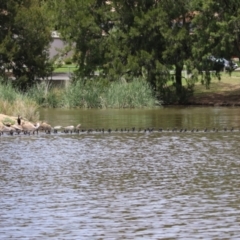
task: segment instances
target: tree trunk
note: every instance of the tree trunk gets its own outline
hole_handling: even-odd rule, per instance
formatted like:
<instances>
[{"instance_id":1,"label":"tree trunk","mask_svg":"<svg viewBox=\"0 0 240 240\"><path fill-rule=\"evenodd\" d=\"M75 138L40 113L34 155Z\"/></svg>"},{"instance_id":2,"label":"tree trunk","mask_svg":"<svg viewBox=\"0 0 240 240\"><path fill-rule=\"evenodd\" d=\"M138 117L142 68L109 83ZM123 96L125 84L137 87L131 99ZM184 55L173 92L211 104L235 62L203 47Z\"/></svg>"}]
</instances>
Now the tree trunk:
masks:
<instances>
[{"instance_id":1,"label":"tree trunk","mask_svg":"<svg viewBox=\"0 0 240 240\"><path fill-rule=\"evenodd\" d=\"M182 74L183 66L178 64L175 65L176 70L175 73L176 89L176 93L179 98L181 96L182 88Z\"/></svg>"}]
</instances>

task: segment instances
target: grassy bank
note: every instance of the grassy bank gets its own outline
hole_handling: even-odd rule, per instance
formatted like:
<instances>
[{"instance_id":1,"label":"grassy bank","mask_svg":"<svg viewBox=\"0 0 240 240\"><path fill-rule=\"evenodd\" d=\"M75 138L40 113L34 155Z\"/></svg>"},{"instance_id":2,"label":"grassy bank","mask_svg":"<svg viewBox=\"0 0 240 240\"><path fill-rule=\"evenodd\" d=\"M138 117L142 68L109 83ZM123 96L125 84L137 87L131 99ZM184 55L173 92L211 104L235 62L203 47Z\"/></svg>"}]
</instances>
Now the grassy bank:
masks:
<instances>
[{"instance_id":1,"label":"grassy bank","mask_svg":"<svg viewBox=\"0 0 240 240\"><path fill-rule=\"evenodd\" d=\"M221 78L220 80L216 78L213 78L211 81L210 88L208 89L203 85L200 82L196 83L195 88L195 94L198 95L202 95L212 93L227 94L232 95L230 94L235 94L235 91L239 92L240 88L240 72L234 72L230 75L227 73L222 73Z\"/></svg>"},{"instance_id":2,"label":"grassy bank","mask_svg":"<svg viewBox=\"0 0 240 240\"><path fill-rule=\"evenodd\" d=\"M8 115L15 116L19 114L32 121L36 121L39 117L38 112L38 107L63 108L145 108L143 107L151 108L159 104L149 84L144 79L134 79L128 83L124 81L109 82L103 79L99 80L92 79L86 82L79 80L71 84L66 88L58 88L51 86L51 84L44 82L37 84L26 93L22 93L14 89L10 83L6 84L0 82L0 112ZM212 79L209 90L199 82L195 83L193 96L188 99L190 104L209 105L235 105L240 106L240 72L233 72L231 76L226 73L222 73L221 80L214 78ZM173 92L169 92L169 99L173 96L174 88Z\"/></svg>"},{"instance_id":3,"label":"grassy bank","mask_svg":"<svg viewBox=\"0 0 240 240\"><path fill-rule=\"evenodd\" d=\"M222 73L221 75L221 79L213 78L210 85L209 89L205 89L207 88L199 82L195 84L193 97L188 101L193 104L214 105L239 105L240 107L240 72L239 72L234 71L230 76L228 73Z\"/></svg>"}]
</instances>

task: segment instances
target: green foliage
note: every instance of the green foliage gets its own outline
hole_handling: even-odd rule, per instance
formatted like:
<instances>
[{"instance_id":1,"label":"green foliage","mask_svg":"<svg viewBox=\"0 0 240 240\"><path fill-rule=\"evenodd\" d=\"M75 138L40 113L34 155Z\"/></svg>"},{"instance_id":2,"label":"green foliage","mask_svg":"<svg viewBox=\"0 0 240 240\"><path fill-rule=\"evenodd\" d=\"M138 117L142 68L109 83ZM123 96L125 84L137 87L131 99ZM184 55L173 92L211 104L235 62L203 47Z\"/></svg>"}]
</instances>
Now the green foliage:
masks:
<instances>
[{"instance_id":1,"label":"green foliage","mask_svg":"<svg viewBox=\"0 0 240 240\"><path fill-rule=\"evenodd\" d=\"M102 83L97 82L91 78L97 71L101 77L117 84L123 79L130 83L135 78L145 78L157 95L161 95L165 90L170 77L170 71L174 68L173 84L171 94L175 94L177 100L182 101L188 95L183 87L182 69L186 69L192 75L200 74L202 83L208 88L212 77L210 73L213 67L208 58L212 56L230 58L236 52L240 56L240 6L239 1L230 0L226 1L221 0L217 2L212 0L170 1L132 1L114 0L110 1L100 0L73 0L63 1L51 0L47 1L33 0L16 1L12 0L3 0L0 4L1 11L0 16L1 27L0 32L0 64L7 68L12 68L17 79L16 84L22 89L34 85L35 76L43 77L53 70L47 59L47 47L50 40L50 30L54 29L58 30L63 38L68 44L67 49L62 49L62 54L74 49L73 61L78 65L77 76L83 80L74 86L78 91L70 87L65 95L65 104L73 107L77 106L96 107L107 105L105 101L106 89L102 90ZM52 94L51 99L51 105L56 105L58 101L58 94ZM38 99L39 104L48 105L44 96L44 100ZM70 64L71 59L65 59L65 63ZM219 71L216 76L220 77Z\"/></svg>"},{"instance_id":2,"label":"green foliage","mask_svg":"<svg viewBox=\"0 0 240 240\"><path fill-rule=\"evenodd\" d=\"M195 66L200 72L202 76L201 80L204 85L208 88L212 77L210 71L212 67L208 60L208 56L212 55L216 57L224 57L228 59L235 55L240 55L239 33L240 27L239 23L240 21L239 13L240 11L240 2L231 0L227 1L222 1L215 2L211 0L204 1L202 0L200 1L193 1L194 8L202 10L198 12L198 13L192 21L193 25L195 26L194 31L194 40L192 50L194 58L194 62ZM215 69L217 70L217 77L220 78L219 70Z\"/></svg>"},{"instance_id":3,"label":"green foliage","mask_svg":"<svg viewBox=\"0 0 240 240\"><path fill-rule=\"evenodd\" d=\"M101 107L101 100L100 95L104 92L105 88L104 84L101 80L99 81L92 79L86 82L81 79L79 80L74 82L70 85L68 87L64 95L64 106L72 108L76 107L85 108L97 108Z\"/></svg>"},{"instance_id":4,"label":"green foliage","mask_svg":"<svg viewBox=\"0 0 240 240\"><path fill-rule=\"evenodd\" d=\"M66 90L63 101L65 107L76 108L74 107L87 108L132 108L153 107L158 104L158 103L151 88L147 82L141 79L134 79L128 83L124 81L115 81L110 83L103 79L92 79L87 81L80 80L76 81L69 86Z\"/></svg>"},{"instance_id":5,"label":"green foliage","mask_svg":"<svg viewBox=\"0 0 240 240\"><path fill-rule=\"evenodd\" d=\"M15 102L19 94L19 92L14 89L11 83L1 82L0 87L0 99L3 100L7 101L11 103Z\"/></svg>"},{"instance_id":6,"label":"green foliage","mask_svg":"<svg viewBox=\"0 0 240 240\"><path fill-rule=\"evenodd\" d=\"M64 61L65 64L68 65L72 64L72 62L73 62L71 57L67 58L65 58Z\"/></svg>"},{"instance_id":7,"label":"green foliage","mask_svg":"<svg viewBox=\"0 0 240 240\"><path fill-rule=\"evenodd\" d=\"M174 65L175 72L174 81L175 93L178 99L182 99L181 95L185 95L185 91L182 87L182 71L185 66L189 74L197 70L200 75L204 71L212 70L211 62L207 59L209 55L230 58L234 50L238 49L240 55L239 33L240 19L240 3L232 0L215 2L211 0L173 1L131 1L115 0L111 1L81 0L72 0L60 3L54 1L56 21L60 32L69 43L76 42L75 58L79 67L78 76L89 77L97 70L101 69L100 74L112 81L117 81L123 77L128 81L136 77L145 77L155 91L162 92L169 78L170 70ZM210 83L211 75L204 73L202 80L207 87Z\"/></svg>"},{"instance_id":8,"label":"green foliage","mask_svg":"<svg viewBox=\"0 0 240 240\"><path fill-rule=\"evenodd\" d=\"M110 108L135 108L150 107L154 107L157 103L156 99L154 97L153 92L150 86L146 81L142 79L138 79L134 78L133 80L128 83L124 81L119 81L111 83L111 84L107 91L106 92L106 97L105 104Z\"/></svg>"},{"instance_id":9,"label":"green foliage","mask_svg":"<svg viewBox=\"0 0 240 240\"><path fill-rule=\"evenodd\" d=\"M5 69L12 69L13 74L16 78L15 85L19 87L20 89L25 90L34 83L36 77L45 77L51 70L51 65L48 61L48 47L51 40L51 34L46 15L41 6L41 0L24 0L20 1L8 0L2 0L0 4L0 18L1 22L0 35L0 63L2 74L4 74Z\"/></svg>"},{"instance_id":10,"label":"green foliage","mask_svg":"<svg viewBox=\"0 0 240 240\"><path fill-rule=\"evenodd\" d=\"M55 88L47 81L43 81L38 83L37 83L30 88L27 93L28 97L32 99L34 101L40 106L45 107L51 107L55 108L56 107L61 107L61 95L63 90Z\"/></svg>"}]
</instances>

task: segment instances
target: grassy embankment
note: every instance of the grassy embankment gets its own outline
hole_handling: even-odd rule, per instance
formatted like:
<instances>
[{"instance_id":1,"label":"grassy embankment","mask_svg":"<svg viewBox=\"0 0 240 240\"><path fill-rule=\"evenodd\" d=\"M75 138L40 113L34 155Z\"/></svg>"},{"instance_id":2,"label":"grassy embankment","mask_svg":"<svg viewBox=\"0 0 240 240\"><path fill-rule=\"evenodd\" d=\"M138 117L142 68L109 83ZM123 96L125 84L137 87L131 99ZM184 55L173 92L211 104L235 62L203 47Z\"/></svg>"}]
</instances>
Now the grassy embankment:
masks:
<instances>
[{"instance_id":1,"label":"grassy embankment","mask_svg":"<svg viewBox=\"0 0 240 240\"><path fill-rule=\"evenodd\" d=\"M220 105L239 105L240 103L240 72L236 71L235 71L230 75L227 73L223 73L221 74L221 78L219 81L216 77L211 80L210 88L208 89L203 85L199 82L195 84L193 97L190 100L190 102L199 104Z\"/></svg>"},{"instance_id":2,"label":"grassy embankment","mask_svg":"<svg viewBox=\"0 0 240 240\"><path fill-rule=\"evenodd\" d=\"M195 94L198 95L202 95L212 93L227 94L231 95L236 93L234 92L237 91L237 93L240 89L240 72L232 72L231 76L227 73L222 73L221 78L219 81L216 77L211 80L211 84L209 89L206 89L206 87L200 83L200 82L195 85Z\"/></svg>"},{"instance_id":3,"label":"grassy embankment","mask_svg":"<svg viewBox=\"0 0 240 240\"><path fill-rule=\"evenodd\" d=\"M49 84L43 83L37 85L24 94L19 92L12 87L11 84L0 84L0 112L9 115L16 116L20 114L29 120L34 121L38 119L38 113L37 111L39 107L53 107L76 108L131 108L152 107L156 106L157 101L149 85L144 81L139 81L139 79L134 79L131 83L117 82L110 83L106 81L89 81L87 85L80 81L74 84L70 84L68 88L52 88ZM231 106L238 102L240 106L240 72L234 71L231 76L226 73L222 73L220 82L217 78L213 78L209 89L205 89L207 88L199 82L195 84L194 91L194 95L190 102L201 104L209 103L218 104L224 102L224 104L230 102Z\"/></svg>"}]
</instances>

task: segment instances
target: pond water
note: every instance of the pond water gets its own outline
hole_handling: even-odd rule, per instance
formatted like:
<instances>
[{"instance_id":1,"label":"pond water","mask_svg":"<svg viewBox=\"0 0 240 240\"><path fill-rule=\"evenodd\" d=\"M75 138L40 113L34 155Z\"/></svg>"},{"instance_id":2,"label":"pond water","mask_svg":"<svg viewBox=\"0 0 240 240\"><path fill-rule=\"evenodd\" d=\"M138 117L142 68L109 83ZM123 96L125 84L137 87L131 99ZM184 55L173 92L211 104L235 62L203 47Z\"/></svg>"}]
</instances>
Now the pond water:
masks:
<instances>
[{"instance_id":1,"label":"pond water","mask_svg":"<svg viewBox=\"0 0 240 240\"><path fill-rule=\"evenodd\" d=\"M52 134L0 136L0 239L145 239L240 239L240 150L239 146L240 136L240 108L206 108L163 108L151 110L41 110L41 117L53 125L76 125L80 122L84 129L112 128L112 133L100 132L73 134ZM133 126L137 129L154 128L154 132L132 131ZM187 128L187 132L172 132L171 128ZM130 131L115 132L116 128L130 129ZM198 132L190 132L191 128L199 128ZM213 127L218 128L218 132L211 131ZM163 132L156 131L163 127ZM234 126L234 131L228 130ZM204 132L205 127L210 130Z\"/></svg>"}]
</instances>

